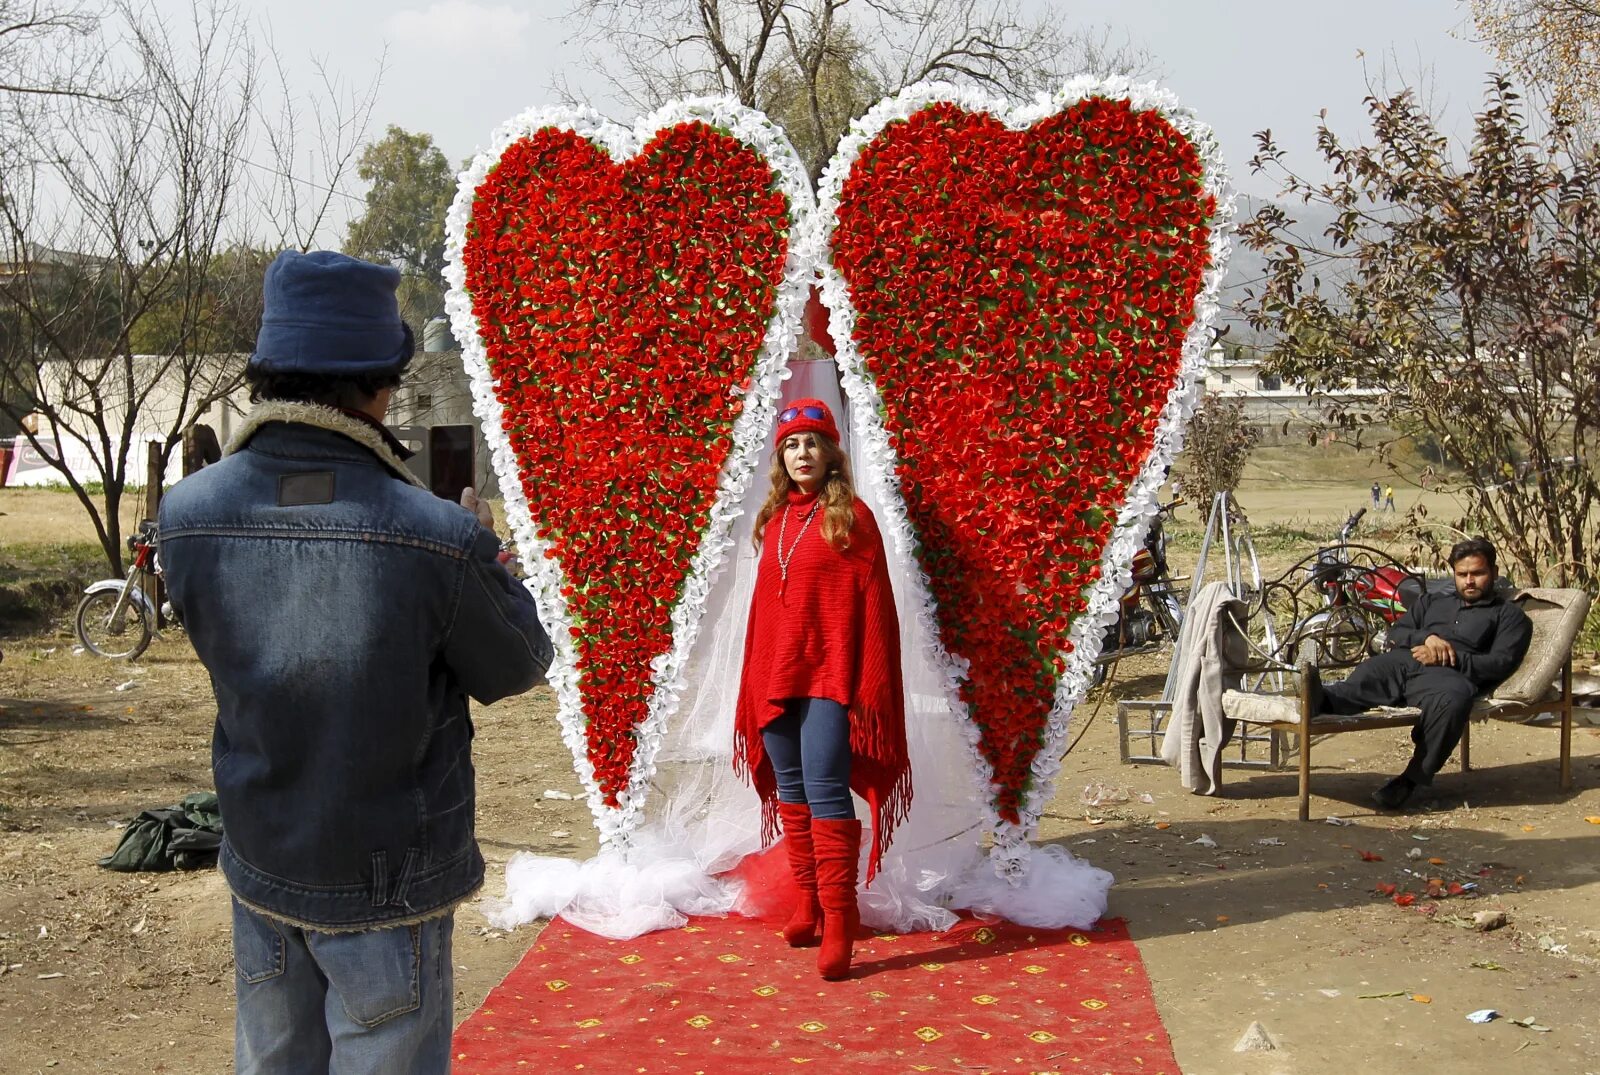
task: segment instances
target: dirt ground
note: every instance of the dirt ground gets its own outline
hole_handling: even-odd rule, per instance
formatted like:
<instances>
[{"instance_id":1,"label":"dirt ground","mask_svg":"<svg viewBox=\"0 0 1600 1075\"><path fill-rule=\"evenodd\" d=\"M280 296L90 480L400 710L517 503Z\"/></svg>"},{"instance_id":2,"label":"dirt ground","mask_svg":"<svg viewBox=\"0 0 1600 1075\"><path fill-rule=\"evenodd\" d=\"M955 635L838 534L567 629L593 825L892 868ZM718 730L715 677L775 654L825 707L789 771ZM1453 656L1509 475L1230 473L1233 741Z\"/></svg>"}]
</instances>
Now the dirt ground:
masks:
<instances>
[{"instance_id":1,"label":"dirt ground","mask_svg":"<svg viewBox=\"0 0 1600 1075\"><path fill-rule=\"evenodd\" d=\"M1079 710L1088 730L1072 754L1040 835L1115 873L1110 913L1128 918L1185 1073L1340 1073L1363 1061L1436 1070L1527 1063L1545 1072L1600 1072L1600 826L1585 819L1600 816L1600 728L1582 726L1575 736L1574 791L1557 791L1554 730L1503 724L1473 731L1474 773L1446 770L1432 799L1398 815L1376 815L1366 795L1401 766L1408 747L1400 731L1344 736L1317 745L1312 824L1294 821L1293 771L1230 770L1221 798L1185 794L1170 769L1120 764L1113 702ZM127 875L97 868L134 812L210 786L208 742L214 710L207 680L182 633L172 632L133 666L76 653L62 615L57 626L0 642L0 1071L220 1073L231 1069L232 987L226 891L217 872ZM502 864L518 849L582 857L595 851L593 829L581 802L543 799L545 789L579 792L554 722L554 699L545 688L478 711L479 835L491 864L487 895L503 890ZM457 916L457 1018L466 1016L533 943L536 927L499 932L470 904ZM0 560L7 542L84 538L67 523L43 540L31 526L32 502L49 509L48 494L0 495ZM1298 498L1282 484L1257 492L1253 512L1270 496L1312 520L1361 504L1360 487L1321 487ZM1157 656L1119 670L1111 692L1128 698L1158 695L1165 663ZM1385 882L1419 892L1429 878L1478 886L1475 892L1403 907L1373 890ZM1276 1051L1235 1054L1232 1046L1253 1020L1277 1040ZM1480 934L1460 924L1483 909L1504 909L1509 925ZM1466 1013L1493 1007L1504 1018L1475 1026ZM1104 786L1117 801L1086 805L1085 790Z\"/></svg>"}]
</instances>

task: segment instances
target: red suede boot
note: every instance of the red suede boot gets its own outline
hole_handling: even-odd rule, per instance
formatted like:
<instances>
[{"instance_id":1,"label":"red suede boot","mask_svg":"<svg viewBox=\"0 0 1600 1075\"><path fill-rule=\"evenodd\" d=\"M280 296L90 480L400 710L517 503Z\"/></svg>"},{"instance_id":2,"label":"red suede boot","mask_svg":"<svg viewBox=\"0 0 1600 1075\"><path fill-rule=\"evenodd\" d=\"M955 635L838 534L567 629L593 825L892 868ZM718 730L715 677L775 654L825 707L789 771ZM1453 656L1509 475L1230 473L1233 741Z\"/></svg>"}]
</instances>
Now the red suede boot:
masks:
<instances>
[{"instance_id":1,"label":"red suede boot","mask_svg":"<svg viewBox=\"0 0 1600 1075\"><path fill-rule=\"evenodd\" d=\"M793 915L782 931L789 946L803 947L815 944L822 916L818 898L816 865L814 858L812 832L812 816L808 805L779 801L778 806L790 868L797 889L798 901Z\"/></svg>"},{"instance_id":2,"label":"red suede boot","mask_svg":"<svg viewBox=\"0 0 1600 1075\"><path fill-rule=\"evenodd\" d=\"M846 978L849 974L854 935L860 926L856 890L862 826L860 820L813 818L811 830L815 856L818 896L823 916L822 944L817 967L823 979L834 980Z\"/></svg>"}]
</instances>

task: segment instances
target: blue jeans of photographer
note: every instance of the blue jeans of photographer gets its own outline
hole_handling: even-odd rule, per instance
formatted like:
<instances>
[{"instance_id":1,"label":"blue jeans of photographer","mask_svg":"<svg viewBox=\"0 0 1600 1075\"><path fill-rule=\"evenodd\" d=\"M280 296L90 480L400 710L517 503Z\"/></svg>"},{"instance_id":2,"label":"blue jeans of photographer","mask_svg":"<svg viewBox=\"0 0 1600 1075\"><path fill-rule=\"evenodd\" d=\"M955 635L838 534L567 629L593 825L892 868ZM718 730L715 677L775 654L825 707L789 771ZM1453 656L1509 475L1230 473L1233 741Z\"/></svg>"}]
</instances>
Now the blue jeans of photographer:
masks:
<instances>
[{"instance_id":1,"label":"blue jeans of photographer","mask_svg":"<svg viewBox=\"0 0 1600 1075\"><path fill-rule=\"evenodd\" d=\"M234 900L233 931L236 972L236 1075L306 1075L325 1072L340 1075L442 1075L449 1071L453 1017L452 914L411 925L336 932L308 931L258 913Z\"/></svg>"}]
</instances>

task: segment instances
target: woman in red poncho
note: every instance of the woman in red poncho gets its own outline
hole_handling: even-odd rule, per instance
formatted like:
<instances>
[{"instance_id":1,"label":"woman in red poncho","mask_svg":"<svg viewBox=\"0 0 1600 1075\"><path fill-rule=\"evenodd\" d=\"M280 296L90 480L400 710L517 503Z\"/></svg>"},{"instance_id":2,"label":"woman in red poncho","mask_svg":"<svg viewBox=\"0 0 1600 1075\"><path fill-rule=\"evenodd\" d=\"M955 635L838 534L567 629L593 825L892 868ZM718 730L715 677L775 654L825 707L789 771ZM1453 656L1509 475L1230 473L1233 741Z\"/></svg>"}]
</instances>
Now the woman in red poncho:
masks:
<instances>
[{"instance_id":1,"label":"woman in red poncho","mask_svg":"<svg viewBox=\"0 0 1600 1075\"><path fill-rule=\"evenodd\" d=\"M860 794L871 810L874 834L866 878L870 885L895 826L906 816L911 800L911 777L906 742L898 621L880 533L871 511L856 496L833 416L822 401L802 398L779 415L770 495L755 521L755 540L761 555L748 624L736 722L735 766L752 779L763 805L763 840L770 843L781 821L792 873L800 892L799 906L783 933L794 947L815 943L820 918L822 947L817 966L825 979L848 975L854 933L859 926L856 886L862 825L855 817L851 791Z\"/></svg>"}]
</instances>

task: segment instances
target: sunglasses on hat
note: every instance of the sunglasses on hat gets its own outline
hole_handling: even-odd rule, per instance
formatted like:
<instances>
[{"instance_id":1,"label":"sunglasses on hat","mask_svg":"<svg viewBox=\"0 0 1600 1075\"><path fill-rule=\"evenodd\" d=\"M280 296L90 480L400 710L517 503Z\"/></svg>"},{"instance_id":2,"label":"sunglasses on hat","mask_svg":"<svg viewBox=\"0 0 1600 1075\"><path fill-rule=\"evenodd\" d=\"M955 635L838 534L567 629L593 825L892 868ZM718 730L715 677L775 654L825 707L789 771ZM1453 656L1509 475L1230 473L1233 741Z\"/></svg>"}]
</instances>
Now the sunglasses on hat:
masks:
<instances>
[{"instance_id":1,"label":"sunglasses on hat","mask_svg":"<svg viewBox=\"0 0 1600 1075\"><path fill-rule=\"evenodd\" d=\"M810 406L790 407L781 412L778 419L780 424L786 424L795 420L801 416L814 420L824 421L827 413L820 407Z\"/></svg>"}]
</instances>

